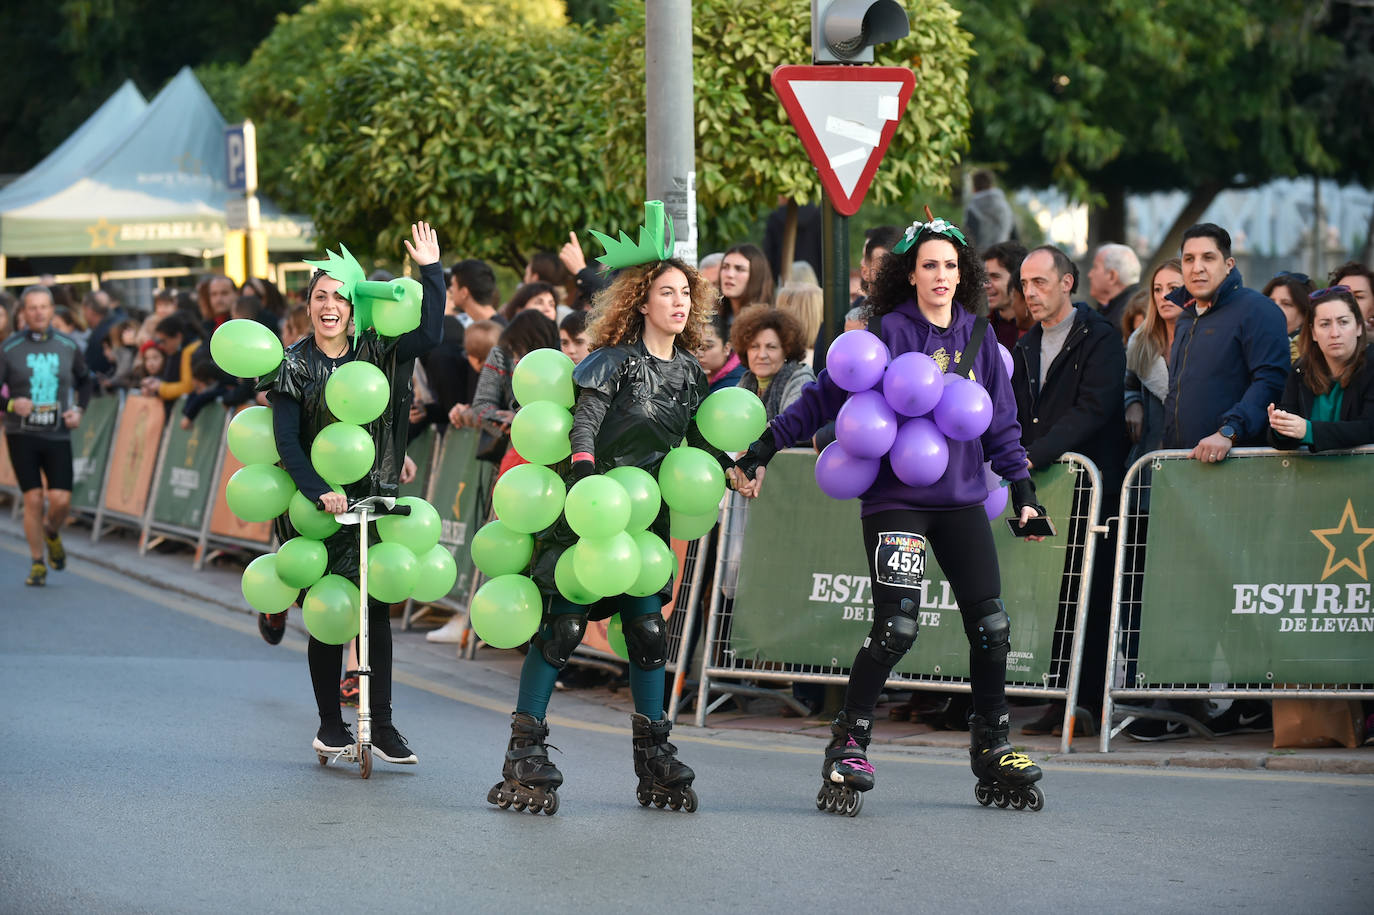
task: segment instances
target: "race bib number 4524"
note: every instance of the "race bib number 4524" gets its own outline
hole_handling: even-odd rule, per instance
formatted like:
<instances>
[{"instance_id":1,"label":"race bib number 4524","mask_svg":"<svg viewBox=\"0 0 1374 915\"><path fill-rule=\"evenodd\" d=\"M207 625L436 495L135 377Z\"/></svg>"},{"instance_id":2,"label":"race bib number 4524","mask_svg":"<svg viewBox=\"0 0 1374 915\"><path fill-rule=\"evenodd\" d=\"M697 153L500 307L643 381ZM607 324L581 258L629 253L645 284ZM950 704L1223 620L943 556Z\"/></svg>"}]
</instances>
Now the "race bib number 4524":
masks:
<instances>
[{"instance_id":1,"label":"race bib number 4524","mask_svg":"<svg viewBox=\"0 0 1374 915\"><path fill-rule=\"evenodd\" d=\"M883 532L878 535L874 565L878 583L889 586L919 590L924 576L926 553L926 542L924 537L918 534L903 532Z\"/></svg>"}]
</instances>

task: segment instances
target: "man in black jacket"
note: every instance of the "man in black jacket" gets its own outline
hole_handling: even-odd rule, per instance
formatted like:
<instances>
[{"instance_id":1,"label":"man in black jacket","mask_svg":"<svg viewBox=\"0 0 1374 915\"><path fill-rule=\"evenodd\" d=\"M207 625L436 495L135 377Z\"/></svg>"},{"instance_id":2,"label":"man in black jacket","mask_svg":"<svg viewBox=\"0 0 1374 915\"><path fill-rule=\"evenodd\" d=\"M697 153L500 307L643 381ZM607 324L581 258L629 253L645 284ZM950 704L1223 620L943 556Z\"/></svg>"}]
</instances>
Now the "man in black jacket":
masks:
<instances>
[{"instance_id":1,"label":"man in black jacket","mask_svg":"<svg viewBox=\"0 0 1374 915\"><path fill-rule=\"evenodd\" d=\"M1103 488L1100 517L1112 514L1118 502L1128 445L1124 416L1125 351L1119 332L1089 305L1072 303L1071 296L1076 284L1071 261L1060 249L1045 245L1030 252L1020 265L1019 281L1036 326L1019 339L1013 352L1014 370L1012 382L1022 429L1022 440L1033 470L1046 468L1066 452L1077 452L1092 460L1102 474ZM1088 712L1076 716L1080 734L1090 734L1101 699L1111 592L1112 562L1096 562L1090 594L1077 704ZM1027 725L1022 733L1048 733L1062 720L1064 706L1055 704L1040 721Z\"/></svg>"}]
</instances>

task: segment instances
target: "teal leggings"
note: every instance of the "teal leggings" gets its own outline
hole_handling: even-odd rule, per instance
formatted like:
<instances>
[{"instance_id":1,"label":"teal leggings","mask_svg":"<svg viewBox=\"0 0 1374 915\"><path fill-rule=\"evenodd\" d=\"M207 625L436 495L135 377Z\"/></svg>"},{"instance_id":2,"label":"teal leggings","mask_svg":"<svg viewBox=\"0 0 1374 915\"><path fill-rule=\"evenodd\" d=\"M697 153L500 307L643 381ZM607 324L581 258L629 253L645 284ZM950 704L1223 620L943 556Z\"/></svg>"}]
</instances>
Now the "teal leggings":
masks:
<instances>
[{"instance_id":1,"label":"teal leggings","mask_svg":"<svg viewBox=\"0 0 1374 915\"><path fill-rule=\"evenodd\" d=\"M550 664L537 647L532 644L523 663L516 710L538 719L544 718L560 670ZM636 712L652 720L664 718L665 675L661 667L647 672L632 659L629 663L629 681ZM645 615L661 613L662 604L657 595L642 598L622 595L615 599L623 622ZM555 595L539 634L546 639L553 637L547 622L555 615L578 614L585 617L588 611L586 606L573 604Z\"/></svg>"}]
</instances>

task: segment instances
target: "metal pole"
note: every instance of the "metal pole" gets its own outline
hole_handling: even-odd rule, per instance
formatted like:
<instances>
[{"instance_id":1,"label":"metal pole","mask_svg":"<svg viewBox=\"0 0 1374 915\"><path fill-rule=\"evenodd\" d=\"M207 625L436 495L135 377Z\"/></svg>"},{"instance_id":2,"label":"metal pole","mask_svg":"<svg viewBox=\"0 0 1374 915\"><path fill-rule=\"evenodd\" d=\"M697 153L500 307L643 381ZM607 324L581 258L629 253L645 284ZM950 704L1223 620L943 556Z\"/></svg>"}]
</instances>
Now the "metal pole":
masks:
<instances>
[{"instance_id":1,"label":"metal pole","mask_svg":"<svg viewBox=\"0 0 1374 915\"><path fill-rule=\"evenodd\" d=\"M835 211L828 196L823 194L822 204L823 294L825 326L829 328L834 340L843 330L844 317L849 308L849 239L848 218Z\"/></svg>"},{"instance_id":2,"label":"metal pole","mask_svg":"<svg viewBox=\"0 0 1374 915\"><path fill-rule=\"evenodd\" d=\"M693 265L697 260L697 227L695 189L694 105L692 51L692 13L690 0L656 0L646 4L646 199L663 201L673 221L676 235L675 254Z\"/></svg>"}]
</instances>

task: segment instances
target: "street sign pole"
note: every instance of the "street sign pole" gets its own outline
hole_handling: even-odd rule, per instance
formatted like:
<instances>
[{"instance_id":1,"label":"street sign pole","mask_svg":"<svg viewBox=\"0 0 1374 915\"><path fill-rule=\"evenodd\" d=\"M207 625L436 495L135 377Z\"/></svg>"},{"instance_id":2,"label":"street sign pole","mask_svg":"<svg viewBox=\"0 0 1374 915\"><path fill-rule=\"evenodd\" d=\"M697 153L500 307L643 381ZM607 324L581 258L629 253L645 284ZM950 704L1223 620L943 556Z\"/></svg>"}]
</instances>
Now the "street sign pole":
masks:
<instances>
[{"instance_id":1,"label":"street sign pole","mask_svg":"<svg viewBox=\"0 0 1374 915\"><path fill-rule=\"evenodd\" d=\"M828 193L823 192L822 203L822 221L823 301L825 326L830 330L830 340L834 340L843 330L844 317L849 309L849 217L841 214L836 210Z\"/></svg>"}]
</instances>

